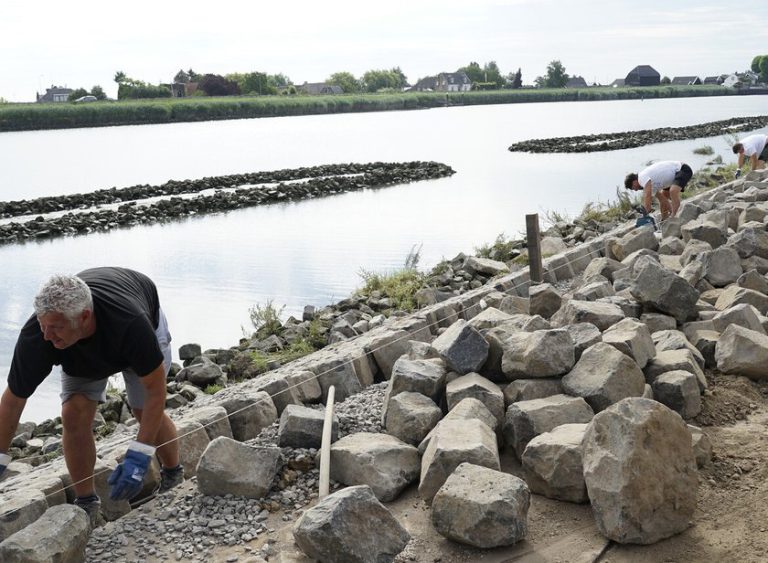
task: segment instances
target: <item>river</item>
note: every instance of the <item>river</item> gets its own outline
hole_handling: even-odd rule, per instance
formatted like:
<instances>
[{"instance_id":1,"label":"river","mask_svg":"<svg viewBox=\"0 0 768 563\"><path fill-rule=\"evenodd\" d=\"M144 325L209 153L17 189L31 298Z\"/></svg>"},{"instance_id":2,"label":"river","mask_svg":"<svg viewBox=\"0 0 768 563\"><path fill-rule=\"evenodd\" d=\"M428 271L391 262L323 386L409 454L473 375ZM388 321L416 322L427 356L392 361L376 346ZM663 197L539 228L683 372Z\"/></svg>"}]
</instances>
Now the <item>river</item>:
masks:
<instances>
[{"instance_id":1,"label":"river","mask_svg":"<svg viewBox=\"0 0 768 563\"><path fill-rule=\"evenodd\" d=\"M735 160L724 138L663 143L635 149L589 154L511 154L506 146L524 139L688 125L740 116L766 114L766 96L737 97L494 105L407 111L9 133L0 133L0 200L12 200L216 175L345 162L436 160L452 166L457 173L449 178L295 203L278 204L112 232L0 247L0 390L4 388L17 332L31 312L31 302L39 284L53 272L74 272L98 265L119 265L144 271L156 281L177 350L182 343L196 342L207 348L233 346L249 325L248 307L271 299L289 315L300 315L305 304L324 305L347 296L361 281L359 269L382 271L401 266L412 245L422 245L421 266L425 268L490 241L502 232L512 236L524 231L524 214L552 210L576 216L587 202L613 200L625 174L655 159L685 160L696 170L712 157L693 155L693 149L708 144L729 163ZM58 415L58 377L53 373L29 401L23 418L37 421Z\"/></svg>"}]
</instances>

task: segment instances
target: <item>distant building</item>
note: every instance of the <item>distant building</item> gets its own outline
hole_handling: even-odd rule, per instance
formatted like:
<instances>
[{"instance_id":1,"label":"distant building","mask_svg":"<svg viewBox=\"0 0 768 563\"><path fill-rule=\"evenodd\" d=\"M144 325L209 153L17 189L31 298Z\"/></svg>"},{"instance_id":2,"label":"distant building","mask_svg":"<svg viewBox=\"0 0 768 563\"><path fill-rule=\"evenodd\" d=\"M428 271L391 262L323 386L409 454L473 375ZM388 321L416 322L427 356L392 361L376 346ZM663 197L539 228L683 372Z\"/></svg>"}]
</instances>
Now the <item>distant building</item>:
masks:
<instances>
[{"instance_id":1,"label":"distant building","mask_svg":"<svg viewBox=\"0 0 768 563\"><path fill-rule=\"evenodd\" d=\"M448 92L451 91L467 91L471 90L472 85L470 80L466 73L462 71L452 73L442 73L438 74L435 90Z\"/></svg>"},{"instance_id":2,"label":"distant building","mask_svg":"<svg viewBox=\"0 0 768 563\"><path fill-rule=\"evenodd\" d=\"M671 82L672 85L701 85L702 83L701 79L697 76L679 76L673 78Z\"/></svg>"},{"instance_id":3,"label":"distant building","mask_svg":"<svg viewBox=\"0 0 768 563\"><path fill-rule=\"evenodd\" d=\"M337 85L332 85L324 82L316 83L309 83L305 82L304 84L297 87L297 90L302 93L313 95L319 95L342 94L344 93L342 88Z\"/></svg>"},{"instance_id":4,"label":"distant building","mask_svg":"<svg viewBox=\"0 0 768 563\"><path fill-rule=\"evenodd\" d=\"M722 77L720 76L708 76L710 77L705 77L705 79L703 83L706 85L720 85L722 82Z\"/></svg>"},{"instance_id":5,"label":"distant building","mask_svg":"<svg viewBox=\"0 0 768 563\"><path fill-rule=\"evenodd\" d=\"M625 77L625 85L630 86L659 86L661 77L659 73L649 65L638 65Z\"/></svg>"},{"instance_id":6,"label":"distant building","mask_svg":"<svg viewBox=\"0 0 768 563\"><path fill-rule=\"evenodd\" d=\"M411 87L409 91L421 91L428 92L435 91L437 87L437 76L429 76L419 80Z\"/></svg>"},{"instance_id":7,"label":"distant building","mask_svg":"<svg viewBox=\"0 0 768 563\"><path fill-rule=\"evenodd\" d=\"M721 84L722 86L727 87L738 88L744 84L743 80L736 74L727 75L723 80Z\"/></svg>"},{"instance_id":8,"label":"distant building","mask_svg":"<svg viewBox=\"0 0 768 563\"><path fill-rule=\"evenodd\" d=\"M41 95L37 92L36 97L36 101L41 103L48 102L67 102L69 95L74 91L69 88L64 88L52 85L51 88L47 88L45 94Z\"/></svg>"},{"instance_id":9,"label":"distant building","mask_svg":"<svg viewBox=\"0 0 768 563\"><path fill-rule=\"evenodd\" d=\"M616 88L617 87L621 87L625 86L625 79L619 78L620 79L616 79L608 86Z\"/></svg>"},{"instance_id":10,"label":"distant building","mask_svg":"<svg viewBox=\"0 0 768 563\"><path fill-rule=\"evenodd\" d=\"M584 78L580 76L575 76L570 78L565 85L566 88L584 88L588 87L588 86Z\"/></svg>"}]
</instances>

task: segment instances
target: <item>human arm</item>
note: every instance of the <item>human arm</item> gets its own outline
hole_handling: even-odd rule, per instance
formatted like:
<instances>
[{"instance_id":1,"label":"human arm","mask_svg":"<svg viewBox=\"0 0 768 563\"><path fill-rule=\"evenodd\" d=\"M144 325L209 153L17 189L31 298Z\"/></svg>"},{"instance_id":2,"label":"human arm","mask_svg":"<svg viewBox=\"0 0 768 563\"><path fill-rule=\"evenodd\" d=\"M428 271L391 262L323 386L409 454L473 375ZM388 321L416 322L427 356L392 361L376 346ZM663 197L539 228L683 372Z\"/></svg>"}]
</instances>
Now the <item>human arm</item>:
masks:
<instances>
[{"instance_id":1,"label":"human arm","mask_svg":"<svg viewBox=\"0 0 768 563\"><path fill-rule=\"evenodd\" d=\"M753 153L749 158L750 165L750 169L753 170L753 171L757 169L758 157L757 153Z\"/></svg>"},{"instance_id":2,"label":"human arm","mask_svg":"<svg viewBox=\"0 0 768 563\"><path fill-rule=\"evenodd\" d=\"M7 452L18 427L18 424L26 403L26 399L18 397L7 387L0 399L0 454ZM4 470L10 460L3 456L0 460L0 475Z\"/></svg>"},{"instance_id":3,"label":"human arm","mask_svg":"<svg viewBox=\"0 0 768 563\"><path fill-rule=\"evenodd\" d=\"M741 169L744 165L745 160L743 151L738 154L737 163L737 169Z\"/></svg>"},{"instance_id":4,"label":"human arm","mask_svg":"<svg viewBox=\"0 0 768 563\"><path fill-rule=\"evenodd\" d=\"M164 411L166 398L166 370L164 364L162 363L147 375L139 379L142 384L145 392L145 399L137 440L142 443L155 446L158 432L160 428Z\"/></svg>"}]
</instances>

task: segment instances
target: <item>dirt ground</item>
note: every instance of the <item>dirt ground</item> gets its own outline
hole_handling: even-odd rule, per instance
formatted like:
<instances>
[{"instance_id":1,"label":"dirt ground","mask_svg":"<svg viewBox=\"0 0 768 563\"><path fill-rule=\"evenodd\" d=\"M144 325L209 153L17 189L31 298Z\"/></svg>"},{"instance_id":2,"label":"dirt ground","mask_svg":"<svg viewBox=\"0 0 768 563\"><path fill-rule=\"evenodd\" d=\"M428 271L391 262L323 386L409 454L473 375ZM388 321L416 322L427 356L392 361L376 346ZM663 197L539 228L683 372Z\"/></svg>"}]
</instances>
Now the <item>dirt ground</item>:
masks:
<instances>
[{"instance_id":1,"label":"dirt ground","mask_svg":"<svg viewBox=\"0 0 768 563\"><path fill-rule=\"evenodd\" d=\"M397 563L415 562L436 563L532 563L729 562L754 563L768 561L768 412L768 385L730 376L709 376L710 390L703 396L703 411L693 422L700 425L712 443L713 458L710 464L700 470L697 510L691 527L682 534L650 546L618 545L603 538L597 530L589 506L554 501L533 494L528 517L529 534L526 540L512 547L481 551L451 542L439 535L431 525L429 508L418 498L417 486L411 486L399 499L386 505L413 536L411 542L397 558ZM254 557L268 538L272 541L273 550L269 560L284 563L310 563L310 559L299 552L293 541L291 530L294 520L283 522L280 512L270 516L269 525L275 531L246 545L216 548L210 561L246 562L259 560ZM520 475L520 467L513 455L506 453L502 458L502 469Z\"/></svg>"}]
</instances>

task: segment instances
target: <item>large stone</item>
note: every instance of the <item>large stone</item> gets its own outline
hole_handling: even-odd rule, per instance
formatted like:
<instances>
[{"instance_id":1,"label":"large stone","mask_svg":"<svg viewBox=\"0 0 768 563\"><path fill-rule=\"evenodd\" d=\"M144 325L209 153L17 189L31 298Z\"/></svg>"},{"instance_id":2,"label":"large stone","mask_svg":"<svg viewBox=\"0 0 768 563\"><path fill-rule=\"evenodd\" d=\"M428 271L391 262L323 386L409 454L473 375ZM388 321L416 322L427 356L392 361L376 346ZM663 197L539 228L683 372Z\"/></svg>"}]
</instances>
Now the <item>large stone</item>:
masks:
<instances>
[{"instance_id":1,"label":"large stone","mask_svg":"<svg viewBox=\"0 0 768 563\"><path fill-rule=\"evenodd\" d=\"M191 411L184 420L191 420L202 424L209 436L211 440L221 436L229 438L233 438L232 430L229 421L229 416L225 408L221 406L208 406L204 407L199 407Z\"/></svg>"},{"instance_id":2,"label":"large stone","mask_svg":"<svg viewBox=\"0 0 768 563\"><path fill-rule=\"evenodd\" d=\"M502 355L501 368L508 380L523 378L548 377L561 375L568 372L573 366L575 362L575 347L569 332L563 329L554 329L511 334L502 344Z\"/></svg>"},{"instance_id":3,"label":"large stone","mask_svg":"<svg viewBox=\"0 0 768 563\"><path fill-rule=\"evenodd\" d=\"M229 423L231 430L231 436L238 441L246 441L257 437L263 429L272 424L277 418L277 410L269 394L264 391L252 392L236 391L219 402L228 415Z\"/></svg>"},{"instance_id":4,"label":"large stone","mask_svg":"<svg viewBox=\"0 0 768 563\"><path fill-rule=\"evenodd\" d=\"M710 369L715 368L717 364L715 356L716 346L721 334L717 331L705 330L696 330L692 333L690 342L699 352L704 359L705 367Z\"/></svg>"},{"instance_id":5,"label":"large stone","mask_svg":"<svg viewBox=\"0 0 768 563\"><path fill-rule=\"evenodd\" d=\"M526 446L532 439L563 424L574 423L588 423L594 415L592 408L581 398L561 394L541 399L517 402L510 405L507 410L503 431L505 443L513 447L518 458L522 456Z\"/></svg>"},{"instance_id":6,"label":"large stone","mask_svg":"<svg viewBox=\"0 0 768 563\"><path fill-rule=\"evenodd\" d=\"M565 392L571 395L584 398L594 411L598 412L626 397L638 397L643 395L645 384L645 379L642 371L634 360L609 344L598 343L586 350L574 367L562 380L562 385Z\"/></svg>"},{"instance_id":7,"label":"large stone","mask_svg":"<svg viewBox=\"0 0 768 563\"><path fill-rule=\"evenodd\" d=\"M620 239L614 239L610 247L613 254L620 262L634 252L640 249L644 249L657 250L659 245L658 241L655 236L654 227L649 226L631 230Z\"/></svg>"},{"instance_id":8,"label":"large stone","mask_svg":"<svg viewBox=\"0 0 768 563\"><path fill-rule=\"evenodd\" d=\"M512 318L510 314L502 311L493 307L489 307L468 321L469 325L479 331L486 330L495 327L504 322L508 321Z\"/></svg>"},{"instance_id":9,"label":"large stone","mask_svg":"<svg viewBox=\"0 0 768 563\"><path fill-rule=\"evenodd\" d=\"M562 301L562 296L551 284L545 283L534 285L529 288L529 312L533 315L539 315L547 320L561 307Z\"/></svg>"},{"instance_id":10,"label":"large stone","mask_svg":"<svg viewBox=\"0 0 768 563\"><path fill-rule=\"evenodd\" d=\"M755 331L736 325L729 325L721 335L716 347L715 356L717 367L722 373L742 375L754 380L761 380L768 379L768 337L763 333Z\"/></svg>"},{"instance_id":11,"label":"large stone","mask_svg":"<svg viewBox=\"0 0 768 563\"><path fill-rule=\"evenodd\" d=\"M672 315L680 322L695 319L698 313L696 308L699 292L683 279L672 272L664 268L657 262L647 257L643 257L637 262L636 266L638 273L630 288L631 295L645 306L649 306L657 311Z\"/></svg>"},{"instance_id":12,"label":"large stone","mask_svg":"<svg viewBox=\"0 0 768 563\"><path fill-rule=\"evenodd\" d=\"M199 387L204 388L219 381L223 374L223 372L220 366L204 356L201 356L201 363L191 365L182 369L176 376L177 381L187 381Z\"/></svg>"},{"instance_id":13,"label":"large stone","mask_svg":"<svg viewBox=\"0 0 768 563\"><path fill-rule=\"evenodd\" d=\"M752 269L747 271L738 278L737 283L740 287L757 291L764 294L768 294L768 280L755 269Z\"/></svg>"},{"instance_id":14,"label":"large stone","mask_svg":"<svg viewBox=\"0 0 768 563\"><path fill-rule=\"evenodd\" d=\"M640 398L628 398L597 414L587 430L583 444L584 475L594 515L600 532L608 538L619 543L651 544L688 529L696 507L698 479L689 431L680 416L656 401Z\"/></svg>"},{"instance_id":15,"label":"large stone","mask_svg":"<svg viewBox=\"0 0 768 563\"><path fill-rule=\"evenodd\" d=\"M197 468L197 481L200 492L205 495L222 496L229 494L255 499L263 498L270 489L280 466L280 449L276 447L252 447L226 437L218 437L210 442L202 456Z\"/></svg>"},{"instance_id":16,"label":"large stone","mask_svg":"<svg viewBox=\"0 0 768 563\"><path fill-rule=\"evenodd\" d=\"M310 403L316 403L321 401L323 396L322 389L314 372L310 370L299 370L286 373L285 379L289 386L293 388L294 395L298 398L300 402L305 404Z\"/></svg>"},{"instance_id":17,"label":"large stone","mask_svg":"<svg viewBox=\"0 0 768 563\"><path fill-rule=\"evenodd\" d=\"M601 332L627 316L619 306L610 303L592 302L574 300L570 300L552 317L551 321L554 326L561 327L578 323L590 323L597 327Z\"/></svg>"},{"instance_id":18,"label":"large stone","mask_svg":"<svg viewBox=\"0 0 768 563\"><path fill-rule=\"evenodd\" d=\"M34 522L44 514L48 508L44 493L38 490L30 490L20 490L0 495L0 541L5 540Z\"/></svg>"},{"instance_id":19,"label":"large stone","mask_svg":"<svg viewBox=\"0 0 768 563\"><path fill-rule=\"evenodd\" d=\"M509 272L509 267L503 262L490 259L473 256L469 256L464 264L464 268L470 272L492 277Z\"/></svg>"},{"instance_id":20,"label":"large stone","mask_svg":"<svg viewBox=\"0 0 768 563\"><path fill-rule=\"evenodd\" d=\"M278 443L279 447L310 448L317 448L321 447L324 422L324 411L297 405L288 405L281 415L278 430ZM335 441L338 435L338 420L334 418L331 431L331 440Z\"/></svg>"},{"instance_id":21,"label":"large stone","mask_svg":"<svg viewBox=\"0 0 768 563\"><path fill-rule=\"evenodd\" d=\"M455 420L444 421L436 427L422 458L419 488L419 494L427 503L431 503L433 497L458 465L464 462L471 463L497 470L501 469L496 435L489 426L477 419Z\"/></svg>"},{"instance_id":22,"label":"large stone","mask_svg":"<svg viewBox=\"0 0 768 563\"><path fill-rule=\"evenodd\" d=\"M641 369L646 365L648 361L656 355L656 349L650 333L646 325L632 318L626 318L606 330L602 336L602 341L614 347L634 360Z\"/></svg>"},{"instance_id":23,"label":"large stone","mask_svg":"<svg viewBox=\"0 0 768 563\"><path fill-rule=\"evenodd\" d=\"M602 279L596 280L592 277L592 281L589 281L574 291L573 298L580 301L595 301L602 298L615 295L615 290L612 284L606 279Z\"/></svg>"},{"instance_id":24,"label":"large stone","mask_svg":"<svg viewBox=\"0 0 768 563\"><path fill-rule=\"evenodd\" d=\"M362 390L361 382L350 359L331 352L323 353L312 363L308 364L309 369L316 375L322 394L321 399L323 403L327 402L328 391L332 385L335 390L335 401L340 402Z\"/></svg>"},{"instance_id":25,"label":"large stone","mask_svg":"<svg viewBox=\"0 0 768 563\"><path fill-rule=\"evenodd\" d=\"M448 413L427 435L418 446L419 455L423 455L428 445L431 438L440 427L448 421L461 421L475 419L483 423L496 432L500 430L501 426L498 420L482 402L474 398L465 398L452 408Z\"/></svg>"},{"instance_id":26,"label":"large stone","mask_svg":"<svg viewBox=\"0 0 768 563\"><path fill-rule=\"evenodd\" d=\"M50 562L73 563L85 560L86 550L90 529L90 521L85 511L71 504L52 506L37 520L6 539L0 545L0 561L7 563L37 563Z\"/></svg>"},{"instance_id":27,"label":"large stone","mask_svg":"<svg viewBox=\"0 0 768 563\"><path fill-rule=\"evenodd\" d=\"M526 474L526 480L532 492L554 499L579 503L588 501L587 490L583 475L582 450L582 441L589 424L563 424L548 432L538 435L528 443L523 453L521 461Z\"/></svg>"},{"instance_id":28,"label":"large stone","mask_svg":"<svg viewBox=\"0 0 768 563\"><path fill-rule=\"evenodd\" d=\"M690 351L696 361L702 369L705 367L705 361L699 350L689 341L684 332L676 330L663 330L652 334L653 340L657 354L663 352L673 350L681 350L686 349Z\"/></svg>"},{"instance_id":29,"label":"large stone","mask_svg":"<svg viewBox=\"0 0 768 563\"><path fill-rule=\"evenodd\" d=\"M244 389L248 391L263 391L268 393L274 404L278 415L282 413L286 406L290 404L301 404L298 393L291 387L283 372L279 370L267 373L249 381L243 385Z\"/></svg>"},{"instance_id":30,"label":"large stone","mask_svg":"<svg viewBox=\"0 0 768 563\"><path fill-rule=\"evenodd\" d=\"M716 331L723 332L729 325L734 324L765 334L765 330L762 326L759 311L749 304L740 304L733 307L717 313L712 319L713 326Z\"/></svg>"},{"instance_id":31,"label":"large stone","mask_svg":"<svg viewBox=\"0 0 768 563\"><path fill-rule=\"evenodd\" d=\"M715 303L715 308L720 311L726 310L740 304L748 304L752 305L764 316L768 311L768 296L757 291L740 287L736 285L731 285L721 292Z\"/></svg>"},{"instance_id":32,"label":"large stone","mask_svg":"<svg viewBox=\"0 0 768 563\"><path fill-rule=\"evenodd\" d=\"M330 478L345 485L369 485L377 499L383 502L388 502L397 498L403 489L418 479L420 471L420 462L417 449L388 434L362 432L345 436L332 445L330 455Z\"/></svg>"},{"instance_id":33,"label":"large stone","mask_svg":"<svg viewBox=\"0 0 768 563\"><path fill-rule=\"evenodd\" d=\"M389 399L384 425L388 433L409 444L418 445L442 418L442 411L431 399L419 393L403 392Z\"/></svg>"},{"instance_id":34,"label":"large stone","mask_svg":"<svg viewBox=\"0 0 768 563\"><path fill-rule=\"evenodd\" d=\"M696 376L685 370L674 370L663 373L654 379L652 386L654 399L670 408L686 419L693 418L701 412L701 396Z\"/></svg>"},{"instance_id":35,"label":"large stone","mask_svg":"<svg viewBox=\"0 0 768 563\"><path fill-rule=\"evenodd\" d=\"M539 379L522 379L516 380L510 383L503 388L504 397L506 406L517 401L523 401L543 398L563 393L560 378L543 378Z\"/></svg>"},{"instance_id":36,"label":"large stone","mask_svg":"<svg viewBox=\"0 0 768 563\"><path fill-rule=\"evenodd\" d=\"M595 275L600 275L613 282L613 273L625 267L620 261L605 257L599 257L593 259L585 269L583 273L583 278L588 279Z\"/></svg>"},{"instance_id":37,"label":"large stone","mask_svg":"<svg viewBox=\"0 0 768 563\"><path fill-rule=\"evenodd\" d=\"M692 445L697 467L702 468L708 466L712 458L712 448L710 440L704 432L698 427L688 424L688 429L690 430L692 438Z\"/></svg>"},{"instance_id":38,"label":"large stone","mask_svg":"<svg viewBox=\"0 0 768 563\"><path fill-rule=\"evenodd\" d=\"M386 419L390 400L400 393L407 392L419 393L428 397L437 404L441 404L444 395L446 375L446 368L444 363L441 359L411 360L404 356L397 361L392 369L390 381L385 395L382 413L382 425L386 424Z\"/></svg>"},{"instance_id":39,"label":"large stone","mask_svg":"<svg viewBox=\"0 0 768 563\"><path fill-rule=\"evenodd\" d=\"M188 478L196 475L197 466L202 455L210 442L210 438L204 428L199 422L191 420L183 420L175 422L179 443L179 450L180 462L184 467L184 475Z\"/></svg>"},{"instance_id":40,"label":"large stone","mask_svg":"<svg viewBox=\"0 0 768 563\"><path fill-rule=\"evenodd\" d=\"M445 482L433 499L431 518L437 532L451 540L483 549L515 544L527 535L527 515L530 504L530 493L526 484L522 479L506 473L468 463L461 463Z\"/></svg>"},{"instance_id":41,"label":"large stone","mask_svg":"<svg viewBox=\"0 0 768 563\"><path fill-rule=\"evenodd\" d=\"M737 281L742 272L742 267L740 258L737 252L733 248L727 247L720 247L704 254L702 258L704 266L703 276L713 287L724 287Z\"/></svg>"},{"instance_id":42,"label":"large stone","mask_svg":"<svg viewBox=\"0 0 768 563\"><path fill-rule=\"evenodd\" d=\"M366 563L392 563L410 540L410 535L385 506L378 501L369 486L357 486L346 488L328 495L300 516L293 528L293 536L298 546L306 555L314 560L325 562Z\"/></svg>"},{"instance_id":43,"label":"large stone","mask_svg":"<svg viewBox=\"0 0 768 563\"><path fill-rule=\"evenodd\" d=\"M726 246L732 248L738 253L741 258L749 258L753 256L764 258L768 258L768 232L763 228L745 228L730 237Z\"/></svg>"},{"instance_id":44,"label":"large stone","mask_svg":"<svg viewBox=\"0 0 768 563\"><path fill-rule=\"evenodd\" d=\"M578 361L584 351L591 346L601 341L601 332L595 325L585 322L580 323L570 324L565 327L574 342L575 361Z\"/></svg>"},{"instance_id":45,"label":"large stone","mask_svg":"<svg viewBox=\"0 0 768 563\"><path fill-rule=\"evenodd\" d=\"M476 373L471 373L454 379L446 385L446 402L449 410L453 409L459 402L466 398L474 398L482 402L501 424L504 418L504 398L503 393L499 387L494 383Z\"/></svg>"},{"instance_id":46,"label":"large stone","mask_svg":"<svg viewBox=\"0 0 768 563\"><path fill-rule=\"evenodd\" d=\"M720 221L714 220L705 216L703 216L698 219L690 222L682 226L681 230L683 240L687 242L692 239L702 240L710 244L712 248L716 248L726 243L727 239L727 220L724 216Z\"/></svg>"},{"instance_id":47,"label":"large stone","mask_svg":"<svg viewBox=\"0 0 768 563\"><path fill-rule=\"evenodd\" d=\"M696 377L701 393L707 388L706 378L695 356L690 349L681 349L658 351L656 357L647 364L644 370L645 381L651 385L657 377L662 374L670 371L681 370L691 373Z\"/></svg>"},{"instance_id":48,"label":"large stone","mask_svg":"<svg viewBox=\"0 0 768 563\"><path fill-rule=\"evenodd\" d=\"M395 362L404 354L408 352L410 340L419 340L419 338L415 338L405 330L395 330L386 332L380 335L374 336L366 349L372 354L379 369L383 375L384 379L389 379Z\"/></svg>"},{"instance_id":49,"label":"large stone","mask_svg":"<svg viewBox=\"0 0 768 563\"><path fill-rule=\"evenodd\" d=\"M468 373L478 371L486 361L488 354L488 343L478 331L470 326L462 319L453 324L442 334L432 342L432 346L446 363L450 369L462 375Z\"/></svg>"}]
</instances>

